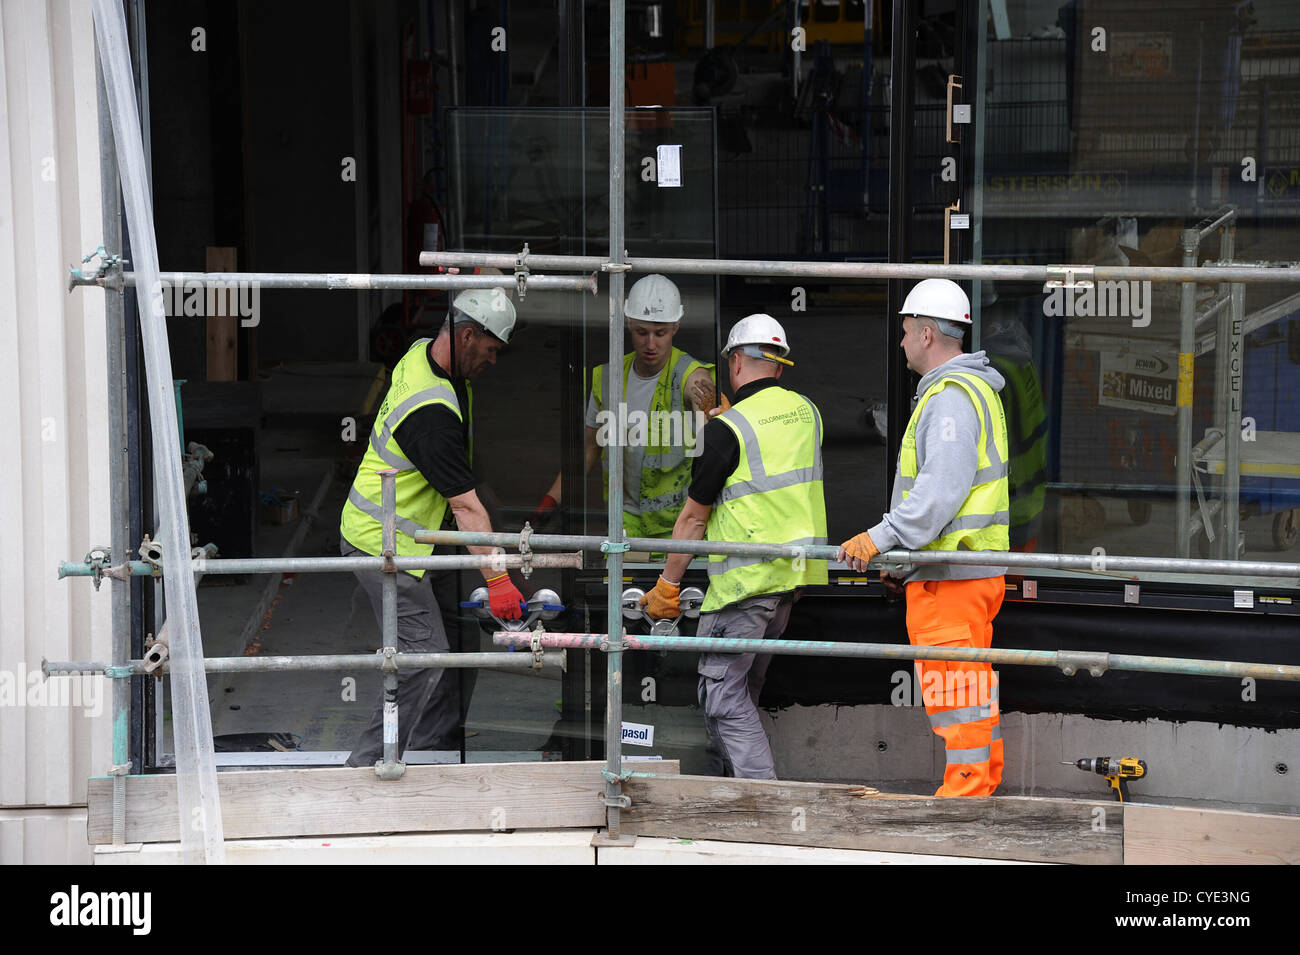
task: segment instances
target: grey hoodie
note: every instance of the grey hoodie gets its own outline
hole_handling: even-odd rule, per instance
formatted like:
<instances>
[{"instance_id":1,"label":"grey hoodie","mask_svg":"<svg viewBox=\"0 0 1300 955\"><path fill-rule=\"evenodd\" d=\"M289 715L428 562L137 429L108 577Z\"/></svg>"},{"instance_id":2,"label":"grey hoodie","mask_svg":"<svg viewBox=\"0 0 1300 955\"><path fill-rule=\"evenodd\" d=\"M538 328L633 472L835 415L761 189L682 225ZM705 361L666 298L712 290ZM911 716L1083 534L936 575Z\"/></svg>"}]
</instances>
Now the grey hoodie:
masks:
<instances>
[{"instance_id":1,"label":"grey hoodie","mask_svg":"<svg viewBox=\"0 0 1300 955\"><path fill-rule=\"evenodd\" d=\"M905 501L896 475L889 512L869 532L872 540L882 553L895 548L917 550L932 542L955 516L970 491L978 463L979 416L964 389L945 386L928 401L916 428L917 478L909 495ZM923 376L918 385L916 402L944 375L956 371L971 373L987 382L996 394L1005 386L1004 378L992 367L984 351L954 357ZM943 565L919 565L905 577L907 581L986 578L1004 575L1006 567Z\"/></svg>"}]
</instances>

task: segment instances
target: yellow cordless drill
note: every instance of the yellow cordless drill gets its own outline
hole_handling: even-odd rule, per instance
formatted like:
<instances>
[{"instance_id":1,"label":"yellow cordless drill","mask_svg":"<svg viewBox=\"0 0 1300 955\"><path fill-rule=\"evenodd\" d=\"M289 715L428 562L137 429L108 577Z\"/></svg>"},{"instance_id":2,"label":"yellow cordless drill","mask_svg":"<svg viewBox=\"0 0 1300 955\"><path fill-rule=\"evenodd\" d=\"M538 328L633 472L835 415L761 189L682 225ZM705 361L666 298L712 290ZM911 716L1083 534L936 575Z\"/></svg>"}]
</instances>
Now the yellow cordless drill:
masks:
<instances>
[{"instance_id":1,"label":"yellow cordless drill","mask_svg":"<svg viewBox=\"0 0 1300 955\"><path fill-rule=\"evenodd\" d=\"M1062 765L1074 765L1080 770L1094 772L1104 777L1114 792L1118 802L1126 802L1129 796L1127 782L1145 778L1147 774L1147 767L1144 761L1135 757L1093 757L1079 759L1075 761L1062 761Z\"/></svg>"}]
</instances>

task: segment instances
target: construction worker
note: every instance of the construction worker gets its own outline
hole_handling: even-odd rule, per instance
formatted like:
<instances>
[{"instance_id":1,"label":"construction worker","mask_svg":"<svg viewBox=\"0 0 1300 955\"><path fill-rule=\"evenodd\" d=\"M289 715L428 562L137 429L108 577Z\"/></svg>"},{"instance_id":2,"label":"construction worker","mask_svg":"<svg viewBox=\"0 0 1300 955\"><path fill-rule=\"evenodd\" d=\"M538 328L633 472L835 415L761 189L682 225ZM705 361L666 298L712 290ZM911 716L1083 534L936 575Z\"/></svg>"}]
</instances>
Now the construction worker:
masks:
<instances>
[{"instance_id":1,"label":"construction worker","mask_svg":"<svg viewBox=\"0 0 1300 955\"><path fill-rule=\"evenodd\" d=\"M416 340L394 368L390 388L378 412L365 453L343 508L340 527L342 554L381 554L382 538L381 470L396 469L397 516L396 553L402 556L428 556L434 546L415 542L413 535L422 530L440 528L449 507L461 531L492 531L491 521L475 490L477 481L468 464L467 447L470 430L466 384L491 365L508 342L516 320L514 306L500 289L476 289L459 292L437 338ZM454 741L462 717L455 683L439 669L401 669L398 674L399 750L460 748ZM438 603L422 569L397 573L397 649L402 652L448 652L449 644ZM519 619L523 597L506 573L484 569L493 614L502 619ZM348 759L347 766L369 766L382 757L382 700ZM382 588L380 575L370 571L355 573L382 625ZM495 548L470 545L470 553L491 554Z\"/></svg>"},{"instance_id":2,"label":"construction worker","mask_svg":"<svg viewBox=\"0 0 1300 955\"><path fill-rule=\"evenodd\" d=\"M697 422L702 423L704 413L716 406L713 365L699 361L672 344L684 312L678 287L663 275L650 274L634 283L623 306L633 350L624 357L623 372L625 415L604 412L606 363L595 368L585 419L586 424L584 473L590 473L598 457L605 472L607 497L608 465L604 447L613 440L622 440L624 447L624 531L630 537L667 537L685 500L690 477L690 456L695 447ZM559 475L529 520L535 526L560 504L563 481ZM637 420L644 423L638 440Z\"/></svg>"},{"instance_id":3,"label":"construction worker","mask_svg":"<svg viewBox=\"0 0 1300 955\"><path fill-rule=\"evenodd\" d=\"M827 531L822 475L820 412L810 400L777 384L785 367L791 364L786 336L779 323L765 313L746 316L731 329L724 352L736 401L703 428L703 451L695 461L687 500L671 531L674 538L804 545L825 544ZM798 588L827 582L827 562L797 558L728 557L714 554L709 561L709 584L696 634L702 637L778 639L784 633ZM771 655L702 653L698 664L700 705L704 711L715 773L745 778L776 778L771 749L756 708ZM641 601L650 616L659 619L680 616L679 585L691 556L671 553L656 585Z\"/></svg>"},{"instance_id":4,"label":"construction worker","mask_svg":"<svg viewBox=\"0 0 1300 955\"><path fill-rule=\"evenodd\" d=\"M839 557L860 572L877 553L894 549L954 551L959 549L1008 550L1008 440L1002 404L997 394L1005 382L983 352L962 354L962 336L971 324L969 298L954 281L928 278L913 288L903 303L903 347L909 369L920 375L916 404L902 440L890 509L878 524L841 545ZM989 664L948 661L920 661L922 697L934 732L945 740L946 768L938 796L983 796L992 794L1001 780L1003 761L996 676ZM1005 567L926 564L897 580L882 571L881 580L895 594L905 584L909 641L916 646L990 648L993 622L1003 600Z\"/></svg>"}]
</instances>

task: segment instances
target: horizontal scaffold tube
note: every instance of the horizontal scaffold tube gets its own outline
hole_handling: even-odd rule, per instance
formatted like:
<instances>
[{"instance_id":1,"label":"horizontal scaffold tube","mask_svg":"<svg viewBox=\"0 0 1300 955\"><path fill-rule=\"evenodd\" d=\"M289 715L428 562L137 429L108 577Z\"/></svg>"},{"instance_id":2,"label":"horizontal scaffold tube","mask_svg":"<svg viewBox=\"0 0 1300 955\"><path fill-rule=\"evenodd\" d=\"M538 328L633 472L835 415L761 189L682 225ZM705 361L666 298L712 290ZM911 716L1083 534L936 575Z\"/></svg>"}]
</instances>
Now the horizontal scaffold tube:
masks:
<instances>
[{"instance_id":1,"label":"horizontal scaffold tube","mask_svg":"<svg viewBox=\"0 0 1300 955\"><path fill-rule=\"evenodd\" d=\"M208 673L372 670L380 670L388 666L388 657L381 653L362 654L226 657L204 659L204 668ZM397 669L452 668L534 668L535 662L532 653L514 652L479 652L449 653L396 653L390 656ZM145 661L132 660L122 667L115 667L102 662L44 662L41 667L46 676L99 674L121 678L146 674ZM541 665L565 668L565 653L558 648L541 653Z\"/></svg>"},{"instance_id":2,"label":"horizontal scaffold tube","mask_svg":"<svg viewBox=\"0 0 1300 955\"><path fill-rule=\"evenodd\" d=\"M187 286L222 285L237 288L241 285L252 285L262 289L378 290L406 290L439 289L453 290L495 287L514 289L518 283L514 274L454 275L261 272L237 273L193 272L160 272L159 279L175 289ZM595 293L597 289L596 275L542 275L526 274L525 280L526 291L574 291ZM104 276L73 276L72 285L105 285L113 280ZM133 287L136 283L135 272L122 273L123 284Z\"/></svg>"},{"instance_id":3,"label":"horizontal scaffold tube","mask_svg":"<svg viewBox=\"0 0 1300 955\"><path fill-rule=\"evenodd\" d=\"M1236 282L1253 283L1280 282L1300 282L1300 268L1292 263L1264 268L1235 265L1186 267L1062 265L998 265L742 260L632 257L625 264L633 273L656 273L867 280L943 278L1033 282L1066 281ZM503 253L421 252L420 266L486 267L513 270L517 256ZM609 260L599 256L573 256L549 254L529 254L525 260L530 267L552 270L587 271L604 270Z\"/></svg>"},{"instance_id":4,"label":"horizontal scaffold tube","mask_svg":"<svg viewBox=\"0 0 1300 955\"><path fill-rule=\"evenodd\" d=\"M372 556L333 557L253 558L195 558L192 563L195 574L228 574L339 572L382 570L385 558ZM397 570L434 569L519 569L527 563L534 568L582 568L582 554L557 554L533 555L527 560L519 554L495 555L434 555L423 557L394 557L393 562ZM149 576L155 574L155 567L143 561L132 561L126 566L130 569L124 573L120 565L103 569L104 576L119 578L123 576ZM95 567L84 562L61 562L57 573L60 578L75 576L95 576Z\"/></svg>"},{"instance_id":5,"label":"horizontal scaffold tube","mask_svg":"<svg viewBox=\"0 0 1300 955\"><path fill-rule=\"evenodd\" d=\"M1216 575L1238 577L1300 578L1300 563L1288 562L1211 560L1151 557L1136 557L1102 554L1077 555L990 551L917 551L893 550L873 558L870 566L885 569L924 564L939 564L1013 567L1019 570L1075 570L1101 573L1160 572ZM700 540L626 538L630 550L700 555L719 554L738 556L797 557L816 560L834 560L839 548L829 545L789 545ZM520 533L448 531L417 532L416 539L422 543L517 547L521 537ZM530 548L601 551L606 540L598 536L533 534L528 539Z\"/></svg>"},{"instance_id":6,"label":"horizontal scaffold tube","mask_svg":"<svg viewBox=\"0 0 1300 955\"><path fill-rule=\"evenodd\" d=\"M665 650L720 653L756 653L782 655L911 660L945 660L1062 668L1068 675L1085 668L1097 676L1110 669L1221 677L1300 681L1300 666L1114 654L1102 652L953 648L884 644L863 644L823 641L728 638L672 637L628 634L623 637L623 650ZM546 633L540 637L541 646L570 649L605 649L608 635L596 633ZM530 635L501 631L494 634L494 643L507 646L529 644Z\"/></svg>"}]
</instances>

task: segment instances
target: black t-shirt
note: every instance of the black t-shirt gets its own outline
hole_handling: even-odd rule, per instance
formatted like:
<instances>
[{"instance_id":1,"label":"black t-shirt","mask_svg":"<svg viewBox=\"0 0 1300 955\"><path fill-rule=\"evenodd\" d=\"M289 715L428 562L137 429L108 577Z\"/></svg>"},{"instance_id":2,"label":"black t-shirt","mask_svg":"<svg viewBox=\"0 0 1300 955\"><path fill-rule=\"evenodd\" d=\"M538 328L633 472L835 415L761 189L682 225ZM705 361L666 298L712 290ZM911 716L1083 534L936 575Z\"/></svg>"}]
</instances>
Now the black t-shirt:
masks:
<instances>
[{"instance_id":1,"label":"black t-shirt","mask_svg":"<svg viewBox=\"0 0 1300 955\"><path fill-rule=\"evenodd\" d=\"M393 433L406 458L418 469L428 483L446 499L475 489L477 481L468 464L466 452L469 428L468 413L462 422L449 407L437 404L422 407L409 414ZM434 375L446 381L452 380L430 356L427 347L425 356ZM468 407L463 378L454 384L461 410Z\"/></svg>"},{"instance_id":2,"label":"black t-shirt","mask_svg":"<svg viewBox=\"0 0 1300 955\"><path fill-rule=\"evenodd\" d=\"M732 429L716 418L709 421L702 432L703 450L694 460L692 467L692 480L688 491L689 497L697 503L711 507L715 505L727 479L739 465L740 445ZM736 404L764 389L779 385L776 379L768 377L746 383L736 393Z\"/></svg>"}]
</instances>

